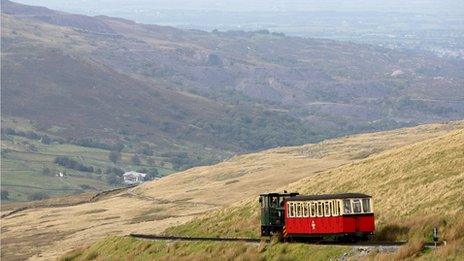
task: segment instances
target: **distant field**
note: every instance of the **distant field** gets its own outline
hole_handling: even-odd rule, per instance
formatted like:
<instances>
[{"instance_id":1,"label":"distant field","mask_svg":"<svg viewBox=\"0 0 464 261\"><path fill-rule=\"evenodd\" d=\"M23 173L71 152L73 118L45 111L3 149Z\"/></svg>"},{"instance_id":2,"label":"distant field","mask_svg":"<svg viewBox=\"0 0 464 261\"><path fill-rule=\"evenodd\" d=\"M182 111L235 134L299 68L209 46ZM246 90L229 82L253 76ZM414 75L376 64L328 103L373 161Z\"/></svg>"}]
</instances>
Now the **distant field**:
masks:
<instances>
[{"instance_id":1,"label":"distant field","mask_svg":"<svg viewBox=\"0 0 464 261\"><path fill-rule=\"evenodd\" d=\"M123 151L121 157L121 161L115 165L108 160L109 151L102 149L85 147L67 143L61 144L54 142L48 144L44 144L38 140L28 138L15 135L7 135L3 134L1 141L2 152L1 155L1 189L8 192L8 198L2 198L2 203L19 202L30 201L33 194L41 193L50 196L57 196L104 190L120 186L122 184L109 184L106 180L107 176L104 172L107 167L118 167L128 171L131 170L138 170L144 168L156 168L161 176L174 172L170 169L149 165L145 162L135 165L131 163L131 158L133 153ZM91 166L96 169L100 169L103 173L81 171L57 165L54 161L57 156L66 156L86 165ZM23 122L18 122L13 126L18 130L33 130L32 126L29 126ZM57 177L60 172L65 173L63 177ZM44 174L44 169L48 169L50 171ZM11 126L11 122L6 122L7 126Z\"/></svg>"}]
</instances>

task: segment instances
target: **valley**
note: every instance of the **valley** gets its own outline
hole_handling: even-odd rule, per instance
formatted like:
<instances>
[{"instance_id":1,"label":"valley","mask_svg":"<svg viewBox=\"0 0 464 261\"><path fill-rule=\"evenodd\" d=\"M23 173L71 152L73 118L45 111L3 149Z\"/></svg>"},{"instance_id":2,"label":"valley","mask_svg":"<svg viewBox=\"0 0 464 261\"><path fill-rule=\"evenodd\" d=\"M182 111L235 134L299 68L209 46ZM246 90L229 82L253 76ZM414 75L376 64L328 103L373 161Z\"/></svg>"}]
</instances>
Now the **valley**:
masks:
<instances>
[{"instance_id":1,"label":"valley","mask_svg":"<svg viewBox=\"0 0 464 261\"><path fill-rule=\"evenodd\" d=\"M265 31L213 31L183 30L171 27L136 23L128 20L103 16L91 17L60 12L41 7L23 5L4 0L2 12L2 73L2 110L4 115L32 120L42 131L68 139L92 138L98 142L131 144L150 143L157 155L167 157L177 170L215 163L239 153L254 151L281 146L298 145L353 133L370 132L439 121L461 119L464 111L463 78L464 63L458 59L444 59L425 52L385 49L380 47L321 39L293 37ZM29 95L32 91L36 94L32 99Z\"/></svg>"}]
</instances>

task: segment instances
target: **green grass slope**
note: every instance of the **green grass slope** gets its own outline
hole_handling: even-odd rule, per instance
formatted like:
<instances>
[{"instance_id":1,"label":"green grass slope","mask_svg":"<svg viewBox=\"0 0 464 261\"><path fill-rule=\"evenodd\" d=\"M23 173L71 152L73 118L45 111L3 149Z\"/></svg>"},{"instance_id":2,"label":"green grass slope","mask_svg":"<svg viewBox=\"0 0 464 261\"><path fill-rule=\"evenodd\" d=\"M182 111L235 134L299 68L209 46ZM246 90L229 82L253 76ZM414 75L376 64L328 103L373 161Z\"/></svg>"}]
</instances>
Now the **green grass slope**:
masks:
<instances>
[{"instance_id":1,"label":"green grass slope","mask_svg":"<svg viewBox=\"0 0 464 261\"><path fill-rule=\"evenodd\" d=\"M153 260L253 260L307 260L307 256L312 256L312 260L332 260L350 251L348 247L309 246L304 244L275 244L269 245L262 243L258 246L242 243L202 242L182 242L148 241L139 240L128 237L111 237L96 243L89 248L75 250L58 259L63 261L78 260Z\"/></svg>"}]
</instances>

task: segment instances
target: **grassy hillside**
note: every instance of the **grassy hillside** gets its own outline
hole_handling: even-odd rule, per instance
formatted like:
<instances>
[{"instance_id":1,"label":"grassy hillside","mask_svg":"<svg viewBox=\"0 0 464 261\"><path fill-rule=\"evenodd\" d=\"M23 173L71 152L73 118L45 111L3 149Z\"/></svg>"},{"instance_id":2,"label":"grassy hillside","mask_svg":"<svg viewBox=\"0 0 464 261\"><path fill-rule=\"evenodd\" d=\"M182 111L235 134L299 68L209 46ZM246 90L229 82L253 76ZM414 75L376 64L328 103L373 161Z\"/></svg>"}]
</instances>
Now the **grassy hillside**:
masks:
<instances>
[{"instance_id":1,"label":"grassy hillside","mask_svg":"<svg viewBox=\"0 0 464 261\"><path fill-rule=\"evenodd\" d=\"M451 244L437 255L448 255L452 258L464 258L464 223L461 218L464 213L464 200L462 196L464 192L464 130L461 129L442 136L388 151L368 158L359 162L349 164L339 168L321 173L294 183L286 188L291 191L296 191L305 194L333 193L350 191L363 192L373 196L377 223L376 239L385 240L409 240L415 242L423 240L430 240L431 231L433 227L439 227L441 237ZM234 207L211 214L204 218L197 219L184 225L168 229L165 234L200 235L216 236L223 235L259 236L259 220L258 205L254 199ZM419 250L410 245L408 250L402 250L396 255L415 255ZM423 256L427 259L433 257Z\"/></svg>"},{"instance_id":2,"label":"grassy hillside","mask_svg":"<svg viewBox=\"0 0 464 261\"><path fill-rule=\"evenodd\" d=\"M372 252L363 258L380 260L401 259L414 257L425 260L461 260L464 256L464 223L460 218L464 213L464 202L462 196L464 192L464 129L451 131L447 134L390 150L344 166L320 173L291 184L286 188L306 194L358 191L373 195L377 220L376 240L407 240L411 242L394 253L380 253ZM151 242L121 237L102 240L86 248L77 249L65 255L62 259L73 260L85 260L91 257L100 258L114 257L144 260L169 258L211 260L218 257L245 259L279 259L306 260L310 255L313 260L323 260L344 257L355 260L362 258L348 248L330 247L310 247L297 244L262 244L258 247L240 244L204 243L179 243ZM169 228L164 232L169 235L216 236L232 236L259 237L259 217L257 199L253 198L242 202L233 207L211 213L182 225ZM431 231L433 227L438 227L442 238L448 242L447 246L433 252L421 250L422 242L431 240Z\"/></svg>"},{"instance_id":3,"label":"grassy hillside","mask_svg":"<svg viewBox=\"0 0 464 261\"><path fill-rule=\"evenodd\" d=\"M217 162L234 154L281 146L298 145L353 133L391 129L403 126L463 118L463 61L444 59L425 53L384 49L379 47L318 39L309 39L273 34L265 31L249 32L207 32L141 24L118 18L76 15L4 1L2 6L2 111L4 115L27 118L38 124L42 130L67 139L93 138L99 142L152 143L158 156L166 156L176 167L183 168Z\"/></svg>"},{"instance_id":4,"label":"grassy hillside","mask_svg":"<svg viewBox=\"0 0 464 261\"><path fill-rule=\"evenodd\" d=\"M307 260L307 256L311 256L313 260L333 260L345 253L349 253L350 249L346 247L309 246L302 244L283 244L265 245L263 242L259 247L252 245L242 243L204 242L185 243L175 242L154 242L139 240L127 237L112 237L100 241L89 248L83 249L78 249L67 254L59 259L60 260L124 259L137 260L216 260L219 258L222 260Z\"/></svg>"},{"instance_id":5,"label":"grassy hillside","mask_svg":"<svg viewBox=\"0 0 464 261\"><path fill-rule=\"evenodd\" d=\"M1 144L2 150L1 157L1 178L2 204L11 202L30 201L52 196L76 194L86 192L95 192L115 187L122 186L120 173L115 181L110 180L115 173L108 173L107 168L119 168L126 170L156 169L160 176L172 173L171 169L161 167L152 164L161 163L161 159L150 157L151 161L147 163L147 157L139 156L143 158L136 164L131 160L135 152L130 149L125 149L121 154L121 160L114 164L109 159L110 150L82 146L68 143L62 140L55 140L54 137L46 136L39 132L27 121L18 119L2 118L2 135ZM60 165L55 162L58 157L66 157L85 166L78 169ZM15 130L16 134L7 134L6 129ZM91 167L93 171L82 171L86 167ZM64 173L64 177L58 177L59 172Z\"/></svg>"},{"instance_id":6,"label":"grassy hillside","mask_svg":"<svg viewBox=\"0 0 464 261\"><path fill-rule=\"evenodd\" d=\"M195 168L170 175L161 179L89 204L81 204L76 206L30 209L8 217L3 220L2 242L4 255L9 257L19 255L26 257L40 254L44 258L54 258L69 250L110 235L126 235L130 233L160 233L167 228L187 222L193 218L207 214L207 220L201 219L169 231L173 233L187 233L203 235L236 235L257 236L257 215L255 201L255 196L261 192L281 190L292 183L302 179L319 176L342 165L347 167L356 162L361 163L387 151L445 135L464 128L462 121L446 124L434 124L385 132L357 135L296 147L279 148L252 154L240 155L216 165ZM235 206L221 211L226 215L209 214L212 210ZM13 252L18 248L24 249L21 253ZM83 217L76 222L75 216ZM39 241L41 246L33 248ZM205 229L200 229L200 221ZM28 230L32 225L36 230ZM243 200L247 205L242 205Z\"/></svg>"}]
</instances>

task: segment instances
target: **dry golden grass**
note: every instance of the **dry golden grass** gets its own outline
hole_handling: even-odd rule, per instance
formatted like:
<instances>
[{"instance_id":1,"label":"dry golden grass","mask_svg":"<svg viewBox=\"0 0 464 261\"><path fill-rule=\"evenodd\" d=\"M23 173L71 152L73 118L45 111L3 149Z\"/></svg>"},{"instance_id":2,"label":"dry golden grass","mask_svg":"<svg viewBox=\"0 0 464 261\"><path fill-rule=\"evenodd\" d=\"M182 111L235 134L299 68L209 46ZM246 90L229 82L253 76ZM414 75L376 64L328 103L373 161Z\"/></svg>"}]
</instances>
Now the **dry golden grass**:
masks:
<instances>
[{"instance_id":1,"label":"dry golden grass","mask_svg":"<svg viewBox=\"0 0 464 261\"><path fill-rule=\"evenodd\" d=\"M393 195L396 199L415 195L426 188L424 184L433 184L439 192L439 196L453 197L455 190L447 194L443 189L451 186L447 183L453 181L462 185L452 172L445 175L423 173L420 165L414 166L416 173L424 175L409 183L418 187L409 189L400 183L396 184L377 182L376 179L385 181L395 164L386 154L378 155L384 151L405 146L444 135L458 129L464 129L463 121L447 124L435 124L384 132L358 135L325 141L321 143L295 147L278 148L262 152L238 156L217 165L190 169L138 187L132 190L108 197L96 202L65 207L50 207L31 209L12 215L2 220L2 259L12 259L18 253L17 249L21 249L21 256L31 256L35 259L51 259L77 247L91 243L97 239L111 235L126 235L132 232L145 233L158 233L169 227L187 222L194 217L215 209L226 207L266 191L274 191L306 177L305 182L299 182L291 186L296 189L311 193L348 190L363 186L359 191L373 194L378 201L376 206L394 206L394 201L386 196L392 186L401 188L408 194L402 195ZM390 207L379 207L380 221L392 216ZM436 170L446 169L449 160L444 154L444 158L437 158ZM421 208L432 202L437 197L425 195L418 203ZM390 180L400 182L407 181L407 172L399 172ZM408 157L407 149L388 153L399 153L397 157ZM417 150L417 160L426 148ZM235 230L240 231L239 223L233 221ZM376 186L368 186L369 181L376 181ZM411 209L414 204L406 202L407 209ZM248 220L247 226L253 226L256 222ZM409 210L404 209L397 213L403 215ZM50 235L61 235L57 239ZM433 183L425 182L433 178ZM342 165L347 166L335 170ZM365 160L361 159L370 156Z\"/></svg>"},{"instance_id":2,"label":"dry golden grass","mask_svg":"<svg viewBox=\"0 0 464 261\"><path fill-rule=\"evenodd\" d=\"M298 191L304 194L316 194L352 191L366 193L373 196L377 223L377 233L376 238L380 240L409 240L410 242L393 255L383 255L375 258L396 259L401 259L417 257L429 258L421 252L424 240L431 240L430 235L433 227L438 227L441 239L447 240L450 245L433 254L444 257L448 254L453 257L463 255L463 251L456 247L461 245L464 238L464 223L462 219L464 212L464 129L460 129L441 136L387 151L380 154L305 178L286 187L290 191ZM259 214L255 197L242 204L199 218L180 226L170 228L166 233L185 234L214 235L218 233L229 235L245 235L258 236Z\"/></svg>"}]
</instances>

